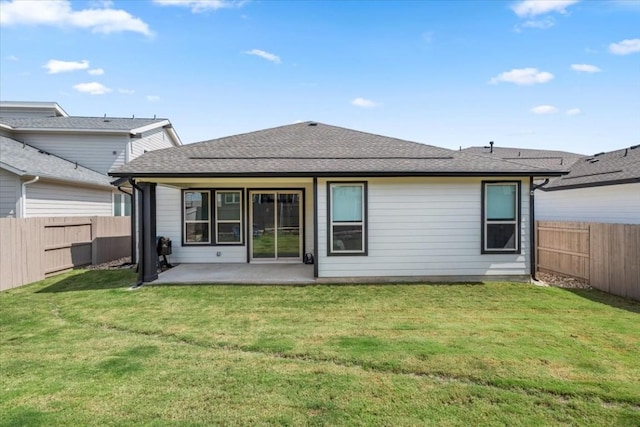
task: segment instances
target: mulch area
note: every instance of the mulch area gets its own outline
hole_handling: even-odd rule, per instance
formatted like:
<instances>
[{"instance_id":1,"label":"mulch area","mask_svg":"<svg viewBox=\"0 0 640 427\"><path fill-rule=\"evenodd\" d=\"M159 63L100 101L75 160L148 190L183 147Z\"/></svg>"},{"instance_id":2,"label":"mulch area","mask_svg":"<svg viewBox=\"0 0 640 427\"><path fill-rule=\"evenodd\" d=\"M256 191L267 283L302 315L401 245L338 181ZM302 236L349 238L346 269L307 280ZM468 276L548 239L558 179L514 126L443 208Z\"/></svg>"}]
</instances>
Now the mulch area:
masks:
<instances>
[{"instance_id":1,"label":"mulch area","mask_svg":"<svg viewBox=\"0 0 640 427\"><path fill-rule=\"evenodd\" d=\"M113 260L109 262L97 265L91 265L86 267L86 269L93 270L109 270L131 268L136 267L131 264L131 257L125 257L119 259Z\"/></svg>"},{"instance_id":2,"label":"mulch area","mask_svg":"<svg viewBox=\"0 0 640 427\"><path fill-rule=\"evenodd\" d=\"M589 284L579 279L551 274L542 272L537 272L536 276L538 281L545 285L564 288L577 289L590 289L591 287Z\"/></svg>"}]
</instances>

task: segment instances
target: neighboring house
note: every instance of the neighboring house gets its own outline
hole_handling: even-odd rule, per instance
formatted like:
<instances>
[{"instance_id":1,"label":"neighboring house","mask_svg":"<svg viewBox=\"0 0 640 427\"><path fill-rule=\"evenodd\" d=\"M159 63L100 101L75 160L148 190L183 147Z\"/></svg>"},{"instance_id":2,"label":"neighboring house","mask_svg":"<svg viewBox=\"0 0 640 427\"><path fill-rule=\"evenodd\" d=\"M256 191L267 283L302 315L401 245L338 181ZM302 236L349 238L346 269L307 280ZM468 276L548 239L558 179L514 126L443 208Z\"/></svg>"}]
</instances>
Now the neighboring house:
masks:
<instances>
[{"instance_id":1,"label":"neighboring house","mask_svg":"<svg viewBox=\"0 0 640 427\"><path fill-rule=\"evenodd\" d=\"M360 278L383 280L426 278L449 280L477 280L490 276L494 278L526 279L531 276L531 234L529 190L534 179L559 176L563 173L558 167L542 168L311 122L305 122L147 153L110 173L124 182L131 178L141 195L142 280L146 282L157 279L156 236L167 236L173 240L172 261L180 263L280 263L301 262L306 252L315 256L314 275L319 278L356 281Z\"/></svg>"},{"instance_id":2,"label":"neighboring house","mask_svg":"<svg viewBox=\"0 0 640 427\"><path fill-rule=\"evenodd\" d=\"M554 179L547 185L541 188L544 191L536 193L536 214L538 219L543 220L640 224L640 145L635 145L624 149L583 157L574 163L567 175Z\"/></svg>"},{"instance_id":3,"label":"neighboring house","mask_svg":"<svg viewBox=\"0 0 640 427\"><path fill-rule=\"evenodd\" d=\"M640 224L640 144L623 149L589 156L559 151L540 150L500 147L472 147L461 150L464 152L504 159L540 167L552 167L559 164L569 174L552 179L536 191L535 216L537 220L590 222Z\"/></svg>"},{"instance_id":4,"label":"neighboring house","mask_svg":"<svg viewBox=\"0 0 640 427\"><path fill-rule=\"evenodd\" d=\"M92 117L70 117L57 103L39 102L1 102L0 104L0 134L2 146L0 161L0 217L115 215L127 215L130 211L130 197L110 185L107 173L148 151L182 145L169 120L163 119ZM69 172L68 165L73 165L76 172Z\"/></svg>"}]
</instances>

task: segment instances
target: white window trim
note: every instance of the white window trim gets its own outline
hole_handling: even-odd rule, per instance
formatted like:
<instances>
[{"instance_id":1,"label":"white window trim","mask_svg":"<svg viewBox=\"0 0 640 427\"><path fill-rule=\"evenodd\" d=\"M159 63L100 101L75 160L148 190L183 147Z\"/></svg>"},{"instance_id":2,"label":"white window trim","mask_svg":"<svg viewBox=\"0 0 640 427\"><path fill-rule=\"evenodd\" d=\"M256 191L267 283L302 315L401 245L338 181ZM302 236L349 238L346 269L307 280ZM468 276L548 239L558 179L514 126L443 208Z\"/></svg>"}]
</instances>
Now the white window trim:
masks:
<instances>
[{"instance_id":1,"label":"white window trim","mask_svg":"<svg viewBox=\"0 0 640 427\"><path fill-rule=\"evenodd\" d=\"M486 253L496 252L497 253L520 253L520 231L518 226L520 219L519 203L520 205L519 183L510 181L511 182L484 182L484 213L484 222L483 226L484 232L484 244L483 251ZM514 220L490 220L487 218L488 208L488 187L493 186L510 186L514 187ZM514 248L488 248L488 225L508 224L513 225L515 230L514 239L515 239Z\"/></svg>"},{"instance_id":2,"label":"white window trim","mask_svg":"<svg viewBox=\"0 0 640 427\"><path fill-rule=\"evenodd\" d=\"M190 189L188 190L184 190L182 194L183 200L182 206L183 212L183 245L210 245L212 241L211 230L211 191L207 190ZM201 193L206 193L209 195L208 200L208 220L187 220L185 216L184 211L186 207L186 193L194 193L196 192ZM191 242L187 241L187 224L191 223L206 223L208 227L208 234L209 238L208 241L196 242Z\"/></svg>"},{"instance_id":3,"label":"white window trim","mask_svg":"<svg viewBox=\"0 0 640 427\"><path fill-rule=\"evenodd\" d=\"M217 245L243 245L244 240L243 229L243 217L242 194L242 190L216 190L215 193L215 240ZM224 194L225 203L233 205L238 204L240 216L238 220L219 220L217 200L218 194ZM227 242L229 241L222 242L218 241L218 224L226 224L237 224L239 229L239 241ZM239 196L237 201L233 198L231 203L226 203L227 195L236 194Z\"/></svg>"},{"instance_id":4,"label":"white window trim","mask_svg":"<svg viewBox=\"0 0 640 427\"><path fill-rule=\"evenodd\" d=\"M334 182L329 184L329 231L329 240L328 255L364 255L367 253L366 242L366 207L365 205L366 197L365 193L368 188L364 182ZM361 216L362 220L357 222L352 221L348 222L334 221L333 218L333 188L338 187L353 187L358 186L362 188L361 195ZM359 226L362 228L361 240L362 248L361 250L335 250L333 238L334 234L334 226Z\"/></svg>"}]
</instances>

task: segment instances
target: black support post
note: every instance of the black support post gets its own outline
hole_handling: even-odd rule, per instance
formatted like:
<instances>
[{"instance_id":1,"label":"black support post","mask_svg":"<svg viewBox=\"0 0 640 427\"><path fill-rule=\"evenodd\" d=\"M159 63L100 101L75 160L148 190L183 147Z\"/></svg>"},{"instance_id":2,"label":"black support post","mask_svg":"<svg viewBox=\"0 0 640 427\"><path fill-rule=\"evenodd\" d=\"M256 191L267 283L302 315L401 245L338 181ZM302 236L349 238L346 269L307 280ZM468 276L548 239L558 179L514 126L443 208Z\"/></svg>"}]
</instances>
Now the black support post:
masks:
<instances>
[{"instance_id":1,"label":"black support post","mask_svg":"<svg viewBox=\"0 0 640 427\"><path fill-rule=\"evenodd\" d=\"M140 261L142 273L141 282L150 282L158 278L157 268L158 258L156 244L157 237L156 234L156 183L138 183L137 186L142 190L139 216L140 218L140 227L141 237L140 248L141 246Z\"/></svg>"}]
</instances>

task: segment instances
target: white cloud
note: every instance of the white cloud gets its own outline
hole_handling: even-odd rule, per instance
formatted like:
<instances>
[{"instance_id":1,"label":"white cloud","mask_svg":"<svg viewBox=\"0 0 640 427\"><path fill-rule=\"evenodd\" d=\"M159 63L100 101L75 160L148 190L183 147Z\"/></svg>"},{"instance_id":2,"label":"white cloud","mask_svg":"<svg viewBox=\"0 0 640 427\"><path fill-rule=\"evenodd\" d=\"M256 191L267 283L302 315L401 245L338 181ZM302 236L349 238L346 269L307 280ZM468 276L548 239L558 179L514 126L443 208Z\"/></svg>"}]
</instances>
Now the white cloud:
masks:
<instances>
[{"instance_id":1,"label":"white cloud","mask_svg":"<svg viewBox=\"0 0 640 427\"><path fill-rule=\"evenodd\" d=\"M637 52L640 52L640 39L627 39L621 41L617 43L613 43L609 45L609 51L614 54L619 55L625 55Z\"/></svg>"},{"instance_id":2,"label":"white cloud","mask_svg":"<svg viewBox=\"0 0 640 427\"><path fill-rule=\"evenodd\" d=\"M276 55L262 50L257 49L253 49L249 51L245 51L244 53L250 55L254 55L275 63L281 63L281 62L280 58Z\"/></svg>"},{"instance_id":3,"label":"white cloud","mask_svg":"<svg viewBox=\"0 0 640 427\"><path fill-rule=\"evenodd\" d=\"M547 18L536 20L528 20L520 24L516 27L517 29L524 28L547 29L553 27L555 24L555 20L551 17L545 17Z\"/></svg>"},{"instance_id":4,"label":"white cloud","mask_svg":"<svg viewBox=\"0 0 640 427\"><path fill-rule=\"evenodd\" d=\"M147 95L146 98L149 102L155 102L160 101L161 97L156 95Z\"/></svg>"},{"instance_id":5,"label":"white cloud","mask_svg":"<svg viewBox=\"0 0 640 427\"><path fill-rule=\"evenodd\" d=\"M548 72L539 71L537 68L525 68L521 69L514 69L507 72L504 72L493 78L488 83L495 84L502 82L507 82L519 85L530 85L538 83L546 83L553 79L554 75Z\"/></svg>"},{"instance_id":6,"label":"white cloud","mask_svg":"<svg viewBox=\"0 0 640 427\"><path fill-rule=\"evenodd\" d=\"M65 72L69 72L78 70L89 69L89 61L85 60L79 61L63 61L59 60L51 59L42 68L46 68L48 74L55 74Z\"/></svg>"},{"instance_id":7,"label":"white cloud","mask_svg":"<svg viewBox=\"0 0 640 427\"><path fill-rule=\"evenodd\" d=\"M107 2L105 7L99 7L74 11L69 0L61 0L23 1L13 0L1 3L2 9L0 16L0 25L47 25L65 27L76 27L90 30L95 33L108 33L129 31L136 32L149 36L153 34L146 23L123 10L117 9L111 9L111 4Z\"/></svg>"},{"instance_id":8,"label":"white cloud","mask_svg":"<svg viewBox=\"0 0 640 427\"><path fill-rule=\"evenodd\" d=\"M566 111L566 115L571 116L573 116L581 114L581 109L577 108L573 108Z\"/></svg>"},{"instance_id":9,"label":"white cloud","mask_svg":"<svg viewBox=\"0 0 640 427\"><path fill-rule=\"evenodd\" d=\"M571 67L572 70L580 72L593 73L601 72L602 70L598 67L593 65L585 64L572 64Z\"/></svg>"},{"instance_id":10,"label":"white cloud","mask_svg":"<svg viewBox=\"0 0 640 427\"><path fill-rule=\"evenodd\" d=\"M558 110L556 107L549 105L542 105L532 108L530 111L535 114L542 115L549 114L553 114L558 112Z\"/></svg>"},{"instance_id":11,"label":"white cloud","mask_svg":"<svg viewBox=\"0 0 640 427\"><path fill-rule=\"evenodd\" d=\"M104 74L104 70L101 68L98 68L94 69L89 69L88 72L91 75L102 75Z\"/></svg>"},{"instance_id":12,"label":"white cloud","mask_svg":"<svg viewBox=\"0 0 640 427\"><path fill-rule=\"evenodd\" d=\"M371 100L359 97L354 99L351 102L352 105L365 108L372 108L382 106L382 104Z\"/></svg>"},{"instance_id":13,"label":"white cloud","mask_svg":"<svg viewBox=\"0 0 640 427\"><path fill-rule=\"evenodd\" d=\"M92 95L102 95L108 93L112 91L111 89L97 82L92 82L88 83L80 83L73 86L75 90L82 93L86 93Z\"/></svg>"},{"instance_id":14,"label":"white cloud","mask_svg":"<svg viewBox=\"0 0 640 427\"><path fill-rule=\"evenodd\" d=\"M130 89L119 88L117 91L122 94L134 94L136 90Z\"/></svg>"},{"instance_id":15,"label":"white cloud","mask_svg":"<svg viewBox=\"0 0 640 427\"><path fill-rule=\"evenodd\" d=\"M240 7L247 2L244 0L153 0L154 3L163 6L174 6L187 7L194 13L198 13L213 10L228 8Z\"/></svg>"},{"instance_id":16,"label":"white cloud","mask_svg":"<svg viewBox=\"0 0 640 427\"><path fill-rule=\"evenodd\" d=\"M511 9L520 17L530 17L554 12L561 13L566 13L566 8L580 1L578 0L524 0L516 3L512 4Z\"/></svg>"}]
</instances>

